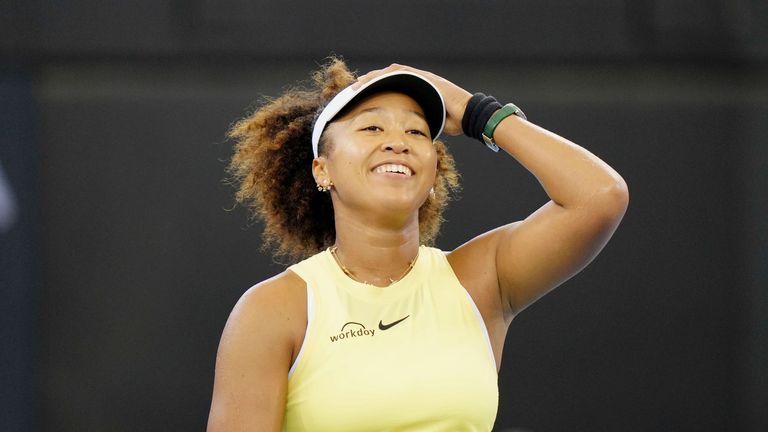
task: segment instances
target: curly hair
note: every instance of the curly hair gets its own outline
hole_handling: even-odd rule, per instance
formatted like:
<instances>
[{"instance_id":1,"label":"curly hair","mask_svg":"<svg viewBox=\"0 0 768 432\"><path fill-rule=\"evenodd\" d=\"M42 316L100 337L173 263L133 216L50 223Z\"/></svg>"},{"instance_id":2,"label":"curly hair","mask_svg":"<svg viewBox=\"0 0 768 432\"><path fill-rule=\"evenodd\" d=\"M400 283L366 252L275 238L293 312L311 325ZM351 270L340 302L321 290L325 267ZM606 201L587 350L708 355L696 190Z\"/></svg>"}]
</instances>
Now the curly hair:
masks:
<instances>
[{"instance_id":1,"label":"curly hair","mask_svg":"<svg viewBox=\"0 0 768 432\"><path fill-rule=\"evenodd\" d=\"M356 77L341 59L333 58L312 75L313 88L290 88L278 99L268 99L249 115L236 122L228 132L228 137L234 141L234 153L227 169L232 183L237 189L236 200L249 209L253 218L264 222L263 248L272 250L274 255L287 257L297 260L313 255L335 243L335 227L333 206L329 194L318 192L311 170L313 158L311 139L312 128L317 114L337 93L355 81ZM442 141L435 141L437 156L437 170L434 191L419 209L420 243L431 244L437 235L443 219L441 215L452 195L459 187L459 177L453 158ZM328 150L321 145L320 153L325 154Z\"/></svg>"}]
</instances>

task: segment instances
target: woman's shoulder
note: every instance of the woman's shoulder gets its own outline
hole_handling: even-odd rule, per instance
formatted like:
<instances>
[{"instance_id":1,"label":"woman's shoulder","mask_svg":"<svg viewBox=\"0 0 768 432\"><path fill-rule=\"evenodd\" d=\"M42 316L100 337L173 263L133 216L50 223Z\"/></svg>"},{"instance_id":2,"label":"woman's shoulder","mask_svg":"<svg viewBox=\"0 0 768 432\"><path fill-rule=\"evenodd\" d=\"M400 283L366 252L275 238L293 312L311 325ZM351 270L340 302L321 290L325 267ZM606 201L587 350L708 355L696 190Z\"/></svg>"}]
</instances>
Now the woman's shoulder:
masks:
<instances>
[{"instance_id":1,"label":"woman's shoulder","mask_svg":"<svg viewBox=\"0 0 768 432\"><path fill-rule=\"evenodd\" d=\"M234 331L250 333L255 335L267 332L281 339L291 341L297 336L303 333L306 323L306 284L300 277L290 270L286 270L271 278L254 285L243 294L233 309L227 323L227 328Z\"/></svg>"},{"instance_id":2,"label":"woman's shoulder","mask_svg":"<svg viewBox=\"0 0 768 432\"><path fill-rule=\"evenodd\" d=\"M272 309L280 305L287 307L298 305L301 310L305 309L306 293L306 282L294 272L288 269L251 287L243 294L235 307L235 310L242 309L246 312L251 310Z\"/></svg>"}]
</instances>

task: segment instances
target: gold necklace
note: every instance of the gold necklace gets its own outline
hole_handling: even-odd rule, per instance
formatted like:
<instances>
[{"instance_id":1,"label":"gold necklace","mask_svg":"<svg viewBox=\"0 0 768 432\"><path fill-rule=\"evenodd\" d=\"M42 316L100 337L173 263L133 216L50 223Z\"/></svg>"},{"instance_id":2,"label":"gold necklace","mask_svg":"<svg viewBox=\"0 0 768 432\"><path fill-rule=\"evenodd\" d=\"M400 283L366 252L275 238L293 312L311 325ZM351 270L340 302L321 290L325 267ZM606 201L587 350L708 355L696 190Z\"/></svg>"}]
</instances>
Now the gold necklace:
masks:
<instances>
[{"instance_id":1,"label":"gold necklace","mask_svg":"<svg viewBox=\"0 0 768 432\"><path fill-rule=\"evenodd\" d=\"M335 245L330 248L330 252L341 269L345 275L358 282L374 286L374 285L366 281L359 278L352 273L341 261L337 254L337 246ZM401 280L412 270L419 255L417 250L417 255L411 260L408 266L404 272L396 279L388 278L390 282L388 286L393 284Z\"/></svg>"}]
</instances>

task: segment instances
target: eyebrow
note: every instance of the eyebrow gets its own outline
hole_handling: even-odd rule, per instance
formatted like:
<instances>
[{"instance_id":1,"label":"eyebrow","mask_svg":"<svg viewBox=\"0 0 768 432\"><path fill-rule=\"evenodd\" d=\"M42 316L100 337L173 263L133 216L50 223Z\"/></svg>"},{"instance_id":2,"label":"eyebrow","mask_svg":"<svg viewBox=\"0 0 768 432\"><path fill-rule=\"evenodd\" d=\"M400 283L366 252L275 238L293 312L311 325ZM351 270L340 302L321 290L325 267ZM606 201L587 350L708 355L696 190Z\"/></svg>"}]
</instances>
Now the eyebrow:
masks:
<instances>
[{"instance_id":1,"label":"eyebrow","mask_svg":"<svg viewBox=\"0 0 768 432\"><path fill-rule=\"evenodd\" d=\"M373 107L362 110L357 114L359 115L364 113L373 112L379 112L383 111L383 107ZM425 115L420 112L415 110L408 110L408 112L415 114L426 121Z\"/></svg>"}]
</instances>

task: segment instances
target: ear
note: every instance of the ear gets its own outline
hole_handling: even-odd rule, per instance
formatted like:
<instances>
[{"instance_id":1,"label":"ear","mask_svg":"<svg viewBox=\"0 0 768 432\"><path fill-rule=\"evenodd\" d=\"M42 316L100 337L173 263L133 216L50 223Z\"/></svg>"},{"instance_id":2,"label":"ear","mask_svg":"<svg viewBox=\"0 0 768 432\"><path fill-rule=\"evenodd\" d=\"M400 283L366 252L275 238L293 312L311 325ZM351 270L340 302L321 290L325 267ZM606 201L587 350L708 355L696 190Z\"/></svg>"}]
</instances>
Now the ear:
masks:
<instances>
[{"instance_id":1,"label":"ear","mask_svg":"<svg viewBox=\"0 0 768 432\"><path fill-rule=\"evenodd\" d=\"M314 179L317 184L322 184L322 180L329 180L330 178L327 168L327 159L323 156L319 156L313 160L312 165L312 171Z\"/></svg>"}]
</instances>

